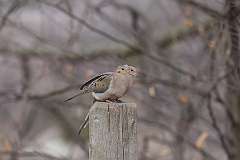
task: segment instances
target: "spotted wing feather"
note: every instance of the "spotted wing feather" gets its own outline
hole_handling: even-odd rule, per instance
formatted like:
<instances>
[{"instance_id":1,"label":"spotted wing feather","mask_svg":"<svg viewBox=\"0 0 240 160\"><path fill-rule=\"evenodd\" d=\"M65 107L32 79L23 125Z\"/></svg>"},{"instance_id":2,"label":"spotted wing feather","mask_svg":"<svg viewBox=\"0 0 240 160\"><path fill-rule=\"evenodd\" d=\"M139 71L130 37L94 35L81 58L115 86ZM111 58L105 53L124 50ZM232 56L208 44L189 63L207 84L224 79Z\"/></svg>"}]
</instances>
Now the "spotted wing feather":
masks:
<instances>
[{"instance_id":1,"label":"spotted wing feather","mask_svg":"<svg viewBox=\"0 0 240 160\"><path fill-rule=\"evenodd\" d=\"M86 88L86 90L98 93L102 93L106 91L107 90L112 79L112 77L113 73L111 72L106 72L108 73L104 73L96 76L91 79L85 83L80 87L81 90L85 90Z\"/></svg>"}]
</instances>

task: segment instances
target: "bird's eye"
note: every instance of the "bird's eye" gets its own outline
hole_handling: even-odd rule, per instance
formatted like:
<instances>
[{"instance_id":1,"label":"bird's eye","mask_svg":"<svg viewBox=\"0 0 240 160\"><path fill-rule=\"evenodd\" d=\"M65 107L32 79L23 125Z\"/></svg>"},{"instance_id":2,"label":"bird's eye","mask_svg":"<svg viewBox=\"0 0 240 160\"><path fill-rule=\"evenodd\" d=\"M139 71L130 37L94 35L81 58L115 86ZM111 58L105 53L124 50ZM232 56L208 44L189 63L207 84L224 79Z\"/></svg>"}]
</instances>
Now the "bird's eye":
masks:
<instances>
[{"instance_id":1,"label":"bird's eye","mask_svg":"<svg viewBox=\"0 0 240 160\"><path fill-rule=\"evenodd\" d=\"M121 70L124 70L124 68L121 68Z\"/></svg>"},{"instance_id":2,"label":"bird's eye","mask_svg":"<svg viewBox=\"0 0 240 160\"><path fill-rule=\"evenodd\" d=\"M133 71L133 69L130 70Z\"/></svg>"}]
</instances>

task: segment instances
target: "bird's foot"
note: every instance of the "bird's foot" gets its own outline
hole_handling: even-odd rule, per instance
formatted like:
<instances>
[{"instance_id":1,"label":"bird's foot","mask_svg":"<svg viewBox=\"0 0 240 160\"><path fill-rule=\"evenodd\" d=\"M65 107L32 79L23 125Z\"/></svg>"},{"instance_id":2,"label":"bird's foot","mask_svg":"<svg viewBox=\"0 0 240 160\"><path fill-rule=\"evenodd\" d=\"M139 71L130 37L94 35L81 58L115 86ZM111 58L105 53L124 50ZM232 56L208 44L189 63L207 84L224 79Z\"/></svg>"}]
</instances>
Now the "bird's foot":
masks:
<instances>
[{"instance_id":1,"label":"bird's foot","mask_svg":"<svg viewBox=\"0 0 240 160\"><path fill-rule=\"evenodd\" d=\"M103 101L94 99L93 101L93 105L95 102L101 102L114 103L125 103L123 101L118 99L119 100L107 100Z\"/></svg>"},{"instance_id":2,"label":"bird's foot","mask_svg":"<svg viewBox=\"0 0 240 160\"><path fill-rule=\"evenodd\" d=\"M108 103L113 103L115 101L107 100L105 101Z\"/></svg>"},{"instance_id":3,"label":"bird's foot","mask_svg":"<svg viewBox=\"0 0 240 160\"><path fill-rule=\"evenodd\" d=\"M113 102L109 100L103 101L105 100L100 100L94 99L93 101L93 105L95 102L109 102L107 103Z\"/></svg>"},{"instance_id":4,"label":"bird's foot","mask_svg":"<svg viewBox=\"0 0 240 160\"><path fill-rule=\"evenodd\" d=\"M125 102L119 99L115 101L118 103L123 103Z\"/></svg>"},{"instance_id":5,"label":"bird's foot","mask_svg":"<svg viewBox=\"0 0 240 160\"><path fill-rule=\"evenodd\" d=\"M113 102L118 103L123 103L123 101L118 99L116 100L106 100L107 103L115 103Z\"/></svg>"}]
</instances>

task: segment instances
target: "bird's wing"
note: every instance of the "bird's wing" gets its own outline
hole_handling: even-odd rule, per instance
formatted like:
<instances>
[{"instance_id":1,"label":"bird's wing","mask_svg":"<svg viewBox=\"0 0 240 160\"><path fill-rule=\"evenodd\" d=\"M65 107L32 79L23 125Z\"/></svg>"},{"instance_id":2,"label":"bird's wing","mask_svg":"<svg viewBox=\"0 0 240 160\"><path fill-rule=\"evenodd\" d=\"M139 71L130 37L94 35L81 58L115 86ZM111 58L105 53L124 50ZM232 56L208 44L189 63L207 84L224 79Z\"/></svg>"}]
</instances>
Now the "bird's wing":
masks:
<instances>
[{"instance_id":1,"label":"bird's wing","mask_svg":"<svg viewBox=\"0 0 240 160\"><path fill-rule=\"evenodd\" d=\"M85 83L80 87L81 90L85 90L85 89L98 93L102 93L106 91L107 90L112 79L113 72L108 72L101 74L94 77Z\"/></svg>"},{"instance_id":2,"label":"bird's wing","mask_svg":"<svg viewBox=\"0 0 240 160\"><path fill-rule=\"evenodd\" d=\"M88 81L86 82L80 87L81 91L81 92L63 101L65 102L73 99L79 96L80 95L91 92L99 93L103 93L104 92L108 89L110 82L111 82L113 73L111 72L108 72L101 74L94 77Z\"/></svg>"}]
</instances>

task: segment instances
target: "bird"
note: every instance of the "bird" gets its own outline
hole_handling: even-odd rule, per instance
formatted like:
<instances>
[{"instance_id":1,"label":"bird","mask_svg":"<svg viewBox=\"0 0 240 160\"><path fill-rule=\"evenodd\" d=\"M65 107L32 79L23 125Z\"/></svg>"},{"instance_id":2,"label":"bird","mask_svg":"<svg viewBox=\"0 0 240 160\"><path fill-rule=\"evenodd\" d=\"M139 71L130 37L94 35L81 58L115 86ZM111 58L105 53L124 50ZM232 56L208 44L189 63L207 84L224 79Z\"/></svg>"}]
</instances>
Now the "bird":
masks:
<instances>
[{"instance_id":1,"label":"bird","mask_svg":"<svg viewBox=\"0 0 240 160\"><path fill-rule=\"evenodd\" d=\"M94 96L94 102L96 101L109 102L109 103L116 102L123 102L119 99L124 96L134 83L135 79L137 75L137 71L136 67L125 64L126 65L122 65L118 66L114 72L108 72L97 75L86 82L80 87L80 92L77 94L65 100L65 102L84 94L93 92L92 93L93 98ZM89 119L89 115L88 113L84 121L80 127L78 131L79 135L84 128L85 128L88 123Z\"/></svg>"}]
</instances>

